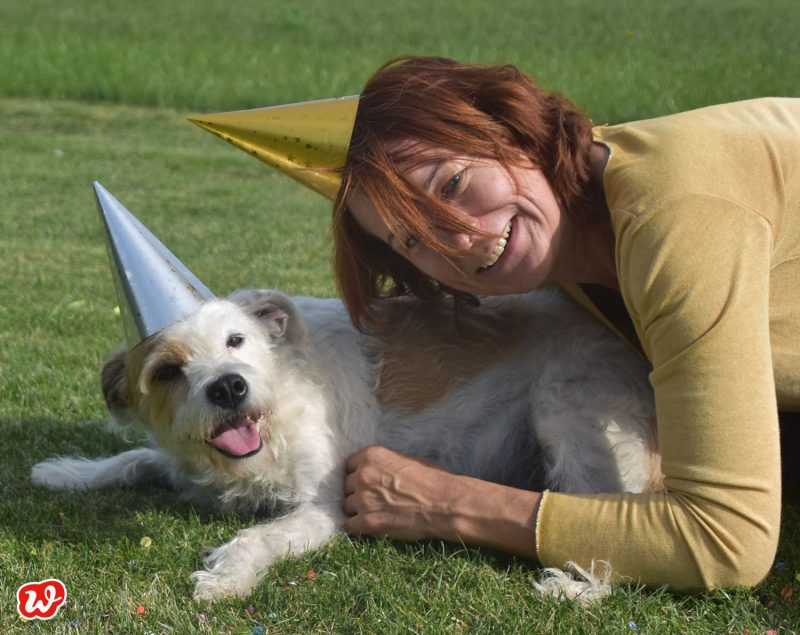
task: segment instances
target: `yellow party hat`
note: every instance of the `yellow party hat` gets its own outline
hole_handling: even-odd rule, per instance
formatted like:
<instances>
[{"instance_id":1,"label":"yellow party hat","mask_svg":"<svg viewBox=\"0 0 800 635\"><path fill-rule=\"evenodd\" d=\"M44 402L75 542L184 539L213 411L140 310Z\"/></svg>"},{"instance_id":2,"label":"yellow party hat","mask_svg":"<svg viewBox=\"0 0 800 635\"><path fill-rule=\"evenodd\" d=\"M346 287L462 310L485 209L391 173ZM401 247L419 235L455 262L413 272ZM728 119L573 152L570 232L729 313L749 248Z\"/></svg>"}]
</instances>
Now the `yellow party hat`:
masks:
<instances>
[{"instance_id":1,"label":"yellow party hat","mask_svg":"<svg viewBox=\"0 0 800 635\"><path fill-rule=\"evenodd\" d=\"M334 199L339 189L340 176L336 169L344 166L357 110L358 95L247 110L191 116L190 121L249 153L330 199Z\"/></svg>"}]
</instances>

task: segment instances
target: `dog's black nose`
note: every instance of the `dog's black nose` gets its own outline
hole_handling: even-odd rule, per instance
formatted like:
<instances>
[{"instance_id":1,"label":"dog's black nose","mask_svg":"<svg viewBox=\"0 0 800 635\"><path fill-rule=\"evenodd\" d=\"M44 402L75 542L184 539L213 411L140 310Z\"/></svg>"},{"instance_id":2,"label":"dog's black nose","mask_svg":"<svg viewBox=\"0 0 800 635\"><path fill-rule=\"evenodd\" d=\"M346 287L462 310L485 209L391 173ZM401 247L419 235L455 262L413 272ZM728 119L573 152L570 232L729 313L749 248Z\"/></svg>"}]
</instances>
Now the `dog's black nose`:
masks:
<instances>
[{"instance_id":1,"label":"dog's black nose","mask_svg":"<svg viewBox=\"0 0 800 635\"><path fill-rule=\"evenodd\" d=\"M248 392L248 386L246 381L241 375L234 373L222 376L209 385L206 392L208 399L214 404L223 408L230 409L236 409L244 400Z\"/></svg>"}]
</instances>

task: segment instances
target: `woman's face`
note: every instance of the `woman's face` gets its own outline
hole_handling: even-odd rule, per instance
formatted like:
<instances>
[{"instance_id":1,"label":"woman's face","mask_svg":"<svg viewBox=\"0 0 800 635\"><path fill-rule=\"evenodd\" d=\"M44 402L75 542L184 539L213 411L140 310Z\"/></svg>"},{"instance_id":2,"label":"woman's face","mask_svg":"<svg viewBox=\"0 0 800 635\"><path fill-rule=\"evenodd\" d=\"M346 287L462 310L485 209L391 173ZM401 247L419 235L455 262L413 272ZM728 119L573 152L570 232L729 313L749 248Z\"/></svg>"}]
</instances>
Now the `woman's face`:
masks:
<instances>
[{"instance_id":1,"label":"woman's face","mask_svg":"<svg viewBox=\"0 0 800 635\"><path fill-rule=\"evenodd\" d=\"M366 197L357 192L349 200L349 209L362 228L386 243L427 275L453 288L476 294L505 294L529 291L549 280L557 279L556 257L560 241L562 214L551 188L541 171L532 167L515 167L508 171L496 161L453 156L411 169L404 175L409 181L451 205L468 224L493 235L486 237L463 233L451 233L442 237L445 241L465 251L465 255L450 258L416 241L413 236L395 236L373 209Z\"/></svg>"}]
</instances>

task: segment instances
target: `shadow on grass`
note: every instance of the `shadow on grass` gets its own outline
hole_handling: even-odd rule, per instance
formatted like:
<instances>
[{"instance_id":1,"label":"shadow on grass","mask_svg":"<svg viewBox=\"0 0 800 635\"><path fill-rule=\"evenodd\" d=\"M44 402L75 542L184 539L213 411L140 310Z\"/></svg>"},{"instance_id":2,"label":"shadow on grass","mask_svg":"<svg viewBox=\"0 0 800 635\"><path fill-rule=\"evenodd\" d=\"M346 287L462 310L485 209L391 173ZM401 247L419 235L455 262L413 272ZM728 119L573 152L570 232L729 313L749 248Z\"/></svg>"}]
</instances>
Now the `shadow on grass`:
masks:
<instances>
[{"instance_id":1,"label":"shadow on grass","mask_svg":"<svg viewBox=\"0 0 800 635\"><path fill-rule=\"evenodd\" d=\"M31 467L37 462L56 456L95 458L116 454L140 444L126 442L104 429L104 422L94 421L79 424L41 418L22 421L0 420L0 456L4 457L0 467L0 531L8 532L25 542L55 540L63 544L75 545L126 538L138 541L141 534L141 517L155 514L161 517L160 522L168 523L173 519L204 524L222 520L238 524L252 519L216 512L210 507L197 506L181 500L179 494L164 484L150 484L138 487L89 490L55 490L34 485L30 480Z\"/></svg>"},{"instance_id":2,"label":"shadow on grass","mask_svg":"<svg viewBox=\"0 0 800 635\"><path fill-rule=\"evenodd\" d=\"M58 455L92 458L111 455L134 447L105 430L102 420L77 423L45 418L36 418L22 421L0 420L0 526L0 530L9 533L21 542L55 541L67 545L84 545L123 540L138 541L142 534L142 518L168 525L180 525L220 523L224 532L229 534L237 528L265 521L266 517L245 517L222 513L182 501L177 493L166 486L152 485L130 488L73 491L48 489L32 485L29 477L31 466L39 461ZM794 572L800 571L800 481L796 457L800 447L800 417L790 417L782 420L785 475L782 532L778 560ZM534 573L538 568L535 563L494 551L435 541L415 543L403 543L381 538L358 538L353 543L361 543L369 553L389 547L403 557L421 557L437 555L449 559L476 562L500 572L516 569Z\"/></svg>"}]
</instances>

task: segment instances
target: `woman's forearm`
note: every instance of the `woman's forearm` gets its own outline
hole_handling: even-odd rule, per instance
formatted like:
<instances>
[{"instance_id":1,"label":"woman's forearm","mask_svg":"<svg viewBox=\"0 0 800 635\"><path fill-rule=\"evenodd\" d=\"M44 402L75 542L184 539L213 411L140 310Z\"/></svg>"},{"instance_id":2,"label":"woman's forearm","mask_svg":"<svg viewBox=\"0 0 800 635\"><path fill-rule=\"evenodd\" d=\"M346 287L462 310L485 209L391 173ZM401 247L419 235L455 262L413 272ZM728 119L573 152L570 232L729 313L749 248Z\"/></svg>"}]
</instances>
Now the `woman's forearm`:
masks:
<instances>
[{"instance_id":1,"label":"woman's forearm","mask_svg":"<svg viewBox=\"0 0 800 635\"><path fill-rule=\"evenodd\" d=\"M491 548L529 558L535 558L535 532L536 514L541 497L539 493L516 489L447 472L440 467L423 460L403 455L383 447L373 446L357 452L348 460L345 484L345 510L348 515L346 531L357 534L384 535L401 540L442 539Z\"/></svg>"},{"instance_id":2,"label":"woman's forearm","mask_svg":"<svg viewBox=\"0 0 800 635\"><path fill-rule=\"evenodd\" d=\"M512 488L468 477L450 475L454 480L453 484L454 494L452 500L452 538L468 544L491 548L531 559L536 558L535 537L536 514L542 497L541 493Z\"/></svg>"}]
</instances>

